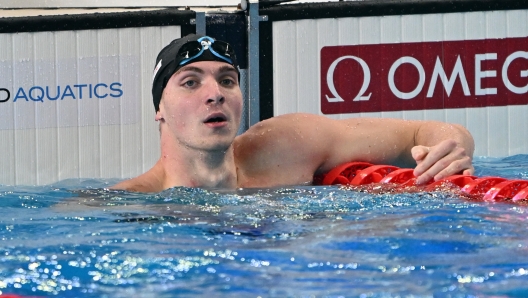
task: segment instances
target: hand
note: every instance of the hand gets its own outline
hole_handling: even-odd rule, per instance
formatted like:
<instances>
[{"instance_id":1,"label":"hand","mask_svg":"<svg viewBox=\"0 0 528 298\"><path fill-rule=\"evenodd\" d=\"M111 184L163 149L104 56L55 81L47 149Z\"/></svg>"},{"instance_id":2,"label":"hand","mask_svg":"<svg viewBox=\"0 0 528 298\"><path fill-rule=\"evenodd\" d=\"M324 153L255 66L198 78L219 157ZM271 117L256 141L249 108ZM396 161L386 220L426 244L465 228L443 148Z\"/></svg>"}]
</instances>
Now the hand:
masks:
<instances>
[{"instance_id":1,"label":"hand","mask_svg":"<svg viewBox=\"0 0 528 298\"><path fill-rule=\"evenodd\" d=\"M414 170L414 175L417 177L416 184L423 184L433 179L437 181L452 175L458 174L471 175L474 173L474 169L471 156L468 156L466 151L463 147L458 147L457 143L453 140L445 140L432 147L421 146L423 145L414 146L411 150L411 153L417 164L416 168Z\"/></svg>"}]
</instances>

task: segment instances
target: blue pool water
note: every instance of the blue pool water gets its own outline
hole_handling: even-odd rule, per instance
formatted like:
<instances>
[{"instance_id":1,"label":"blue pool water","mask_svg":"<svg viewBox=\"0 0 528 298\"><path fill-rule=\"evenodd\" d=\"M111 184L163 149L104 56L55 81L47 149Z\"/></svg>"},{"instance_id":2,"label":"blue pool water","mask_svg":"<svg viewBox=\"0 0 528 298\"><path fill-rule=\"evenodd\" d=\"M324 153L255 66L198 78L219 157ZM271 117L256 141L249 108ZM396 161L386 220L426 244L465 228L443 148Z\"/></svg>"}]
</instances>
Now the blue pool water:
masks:
<instances>
[{"instance_id":1,"label":"blue pool water","mask_svg":"<svg viewBox=\"0 0 528 298\"><path fill-rule=\"evenodd\" d=\"M50 186L26 187L0 186L0 292L30 296L87 297L403 297L528 297L528 206L470 201L448 192L383 194L373 194L336 187L309 186L225 192L217 192L187 188L174 188L158 194L138 194L103 190L115 180L68 180ZM476 175L528 179L528 154L504 158L475 158Z\"/></svg>"}]
</instances>

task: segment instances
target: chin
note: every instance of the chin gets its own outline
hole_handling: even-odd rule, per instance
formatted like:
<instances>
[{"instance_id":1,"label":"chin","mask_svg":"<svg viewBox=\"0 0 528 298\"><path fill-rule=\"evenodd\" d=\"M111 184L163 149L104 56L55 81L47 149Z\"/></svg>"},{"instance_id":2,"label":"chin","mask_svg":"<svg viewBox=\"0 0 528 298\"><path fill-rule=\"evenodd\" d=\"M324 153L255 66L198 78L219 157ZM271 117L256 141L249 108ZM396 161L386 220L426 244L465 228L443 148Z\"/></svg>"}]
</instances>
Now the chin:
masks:
<instances>
[{"instance_id":1,"label":"chin","mask_svg":"<svg viewBox=\"0 0 528 298\"><path fill-rule=\"evenodd\" d=\"M233 142L233 139L229 140L229 141L227 140L219 141L212 144L209 145L211 146L205 146L207 151L226 151L229 149Z\"/></svg>"}]
</instances>

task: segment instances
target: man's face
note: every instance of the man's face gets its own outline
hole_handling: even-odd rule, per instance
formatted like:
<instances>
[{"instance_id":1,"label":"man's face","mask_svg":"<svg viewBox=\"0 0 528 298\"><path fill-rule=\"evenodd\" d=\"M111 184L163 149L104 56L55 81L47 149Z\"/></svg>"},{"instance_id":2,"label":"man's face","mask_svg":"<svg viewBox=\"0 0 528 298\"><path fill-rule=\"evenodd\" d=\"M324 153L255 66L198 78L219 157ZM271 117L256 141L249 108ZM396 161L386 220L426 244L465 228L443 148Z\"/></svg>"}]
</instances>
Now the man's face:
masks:
<instances>
[{"instance_id":1,"label":"man's face","mask_svg":"<svg viewBox=\"0 0 528 298\"><path fill-rule=\"evenodd\" d=\"M156 115L157 120L162 119L168 128L168 132L161 131L173 135L173 139L180 144L190 148L209 151L227 150L234 140L240 124L242 108L242 96L238 80L238 75L234 67L226 63L213 61L202 61L189 64L178 70L170 79L164 89L159 109Z\"/></svg>"}]
</instances>

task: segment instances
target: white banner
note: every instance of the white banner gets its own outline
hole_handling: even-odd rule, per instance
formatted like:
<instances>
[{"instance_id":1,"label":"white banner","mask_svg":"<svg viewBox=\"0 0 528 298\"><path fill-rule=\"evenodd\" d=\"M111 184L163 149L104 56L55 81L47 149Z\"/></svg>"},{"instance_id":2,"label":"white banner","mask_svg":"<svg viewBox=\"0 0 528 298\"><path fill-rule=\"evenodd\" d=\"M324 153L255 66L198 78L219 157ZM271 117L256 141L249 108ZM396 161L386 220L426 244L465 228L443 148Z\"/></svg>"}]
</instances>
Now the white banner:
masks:
<instances>
[{"instance_id":1,"label":"white banner","mask_svg":"<svg viewBox=\"0 0 528 298\"><path fill-rule=\"evenodd\" d=\"M139 122L140 97L137 81L130 77L141 72L139 62L141 57L135 56L114 56L67 58L57 57L57 61L43 58L29 59L18 59L0 61L0 90L0 130L7 129L24 129L79 126L133 124Z\"/></svg>"}]
</instances>

